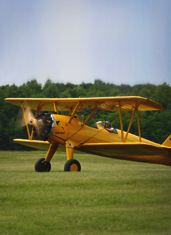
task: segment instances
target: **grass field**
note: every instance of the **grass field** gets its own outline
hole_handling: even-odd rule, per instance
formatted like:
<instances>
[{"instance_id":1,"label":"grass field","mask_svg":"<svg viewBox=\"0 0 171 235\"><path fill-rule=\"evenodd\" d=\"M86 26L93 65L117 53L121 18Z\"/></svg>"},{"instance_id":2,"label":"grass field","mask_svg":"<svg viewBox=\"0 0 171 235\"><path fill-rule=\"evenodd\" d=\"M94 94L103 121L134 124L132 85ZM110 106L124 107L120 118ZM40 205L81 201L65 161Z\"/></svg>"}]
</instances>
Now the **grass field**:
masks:
<instances>
[{"instance_id":1,"label":"grass field","mask_svg":"<svg viewBox=\"0 0 171 235\"><path fill-rule=\"evenodd\" d=\"M141 163L122 161L84 154L76 153L74 158L80 161L82 168L82 172L62 172L66 158L65 153L61 152L57 152L52 160L52 170L48 173L38 173L34 171L34 163L38 158L45 157L46 153L41 151L27 152L2 152L0 154L0 233L5 235L10 234L33 234L37 235L48 234L67 234L82 235L91 234L151 234L171 234L171 168L165 166Z\"/></svg>"}]
</instances>

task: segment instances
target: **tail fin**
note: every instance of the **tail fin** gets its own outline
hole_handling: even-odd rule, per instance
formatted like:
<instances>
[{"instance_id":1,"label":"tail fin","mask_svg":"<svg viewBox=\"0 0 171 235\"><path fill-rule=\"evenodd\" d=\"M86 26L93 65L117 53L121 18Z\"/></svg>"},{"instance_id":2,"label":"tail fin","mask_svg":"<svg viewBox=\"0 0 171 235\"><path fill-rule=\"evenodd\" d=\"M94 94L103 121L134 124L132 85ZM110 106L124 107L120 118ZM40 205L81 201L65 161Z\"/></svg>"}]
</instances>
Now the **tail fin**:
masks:
<instances>
[{"instance_id":1,"label":"tail fin","mask_svg":"<svg viewBox=\"0 0 171 235\"><path fill-rule=\"evenodd\" d=\"M171 147L171 134L163 143L162 145L164 146Z\"/></svg>"}]
</instances>

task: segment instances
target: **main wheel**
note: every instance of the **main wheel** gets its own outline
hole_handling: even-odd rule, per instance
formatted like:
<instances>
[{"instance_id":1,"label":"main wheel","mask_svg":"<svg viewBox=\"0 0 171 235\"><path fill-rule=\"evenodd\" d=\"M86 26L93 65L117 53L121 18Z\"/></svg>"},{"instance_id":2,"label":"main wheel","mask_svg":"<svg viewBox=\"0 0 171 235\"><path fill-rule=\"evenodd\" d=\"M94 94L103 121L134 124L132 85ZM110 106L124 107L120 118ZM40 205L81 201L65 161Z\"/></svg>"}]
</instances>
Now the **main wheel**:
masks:
<instances>
[{"instance_id":1,"label":"main wheel","mask_svg":"<svg viewBox=\"0 0 171 235\"><path fill-rule=\"evenodd\" d=\"M44 159L46 158L40 158L35 164L35 171L40 172L49 172L51 170L51 166L50 162L48 162Z\"/></svg>"},{"instance_id":2,"label":"main wheel","mask_svg":"<svg viewBox=\"0 0 171 235\"><path fill-rule=\"evenodd\" d=\"M64 169L64 171L81 171L81 167L80 163L76 160L74 159L70 159L72 160L68 160L65 164Z\"/></svg>"}]
</instances>

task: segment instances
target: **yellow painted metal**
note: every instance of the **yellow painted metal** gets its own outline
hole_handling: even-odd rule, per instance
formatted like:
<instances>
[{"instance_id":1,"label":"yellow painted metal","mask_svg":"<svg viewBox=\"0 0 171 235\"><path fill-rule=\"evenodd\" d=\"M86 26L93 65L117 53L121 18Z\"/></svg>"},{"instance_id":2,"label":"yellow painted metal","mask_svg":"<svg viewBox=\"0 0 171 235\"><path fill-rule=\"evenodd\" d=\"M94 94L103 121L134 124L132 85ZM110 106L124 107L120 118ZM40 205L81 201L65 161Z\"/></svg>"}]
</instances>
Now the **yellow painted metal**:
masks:
<instances>
[{"instance_id":1,"label":"yellow painted metal","mask_svg":"<svg viewBox=\"0 0 171 235\"><path fill-rule=\"evenodd\" d=\"M67 160L69 160L73 159L74 149L75 148L66 148Z\"/></svg>"},{"instance_id":2,"label":"yellow painted metal","mask_svg":"<svg viewBox=\"0 0 171 235\"><path fill-rule=\"evenodd\" d=\"M164 146L171 147L171 135L163 142L162 146Z\"/></svg>"},{"instance_id":3,"label":"yellow painted metal","mask_svg":"<svg viewBox=\"0 0 171 235\"><path fill-rule=\"evenodd\" d=\"M78 166L76 164L72 164L70 167L70 171L74 172L78 171Z\"/></svg>"},{"instance_id":4,"label":"yellow painted metal","mask_svg":"<svg viewBox=\"0 0 171 235\"><path fill-rule=\"evenodd\" d=\"M67 147L66 148L67 160L69 160L73 159L74 149L75 148Z\"/></svg>"},{"instance_id":5,"label":"yellow painted metal","mask_svg":"<svg viewBox=\"0 0 171 235\"><path fill-rule=\"evenodd\" d=\"M134 117L135 116L136 108L134 110L129 124L126 135L125 136L124 142L126 142L126 140L130 130Z\"/></svg>"},{"instance_id":6,"label":"yellow painted metal","mask_svg":"<svg viewBox=\"0 0 171 235\"><path fill-rule=\"evenodd\" d=\"M25 122L27 132L28 136L28 139L31 140L32 139L30 133L28 125L26 116L25 111L25 109L22 101L21 104L22 109Z\"/></svg>"},{"instance_id":7,"label":"yellow painted metal","mask_svg":"<svg viewBox=\"0 0 171 235\"><path fill-rule=\"evenodd\" d=\"M34 140L22 139L13 139L13 141L19 144L20 144L30 147L42 150L46 150L47 151L49 149L50 143L47 141Z\"/></svg>"},{"instance_id":8,"label":"yellow painted metal","mask_svg":"<svg viewBox=\"0 0 171 235\"><path fill-rule=\"evenodd\" d=\"M58 111L56 102L54 102L54 110L57 114L58 112Z\"/></svg>"},{"instance_id":9,"label":"yellow painted metal","mask_svg":"<svg viewBox=\"0 0 171 235\"><path fill-rule=\"evenodd\" d=\"M73 159L74 150L74 146L72 145L70 141L66 141L66 148L67 160L69 160Z\"/></svg>"},{"instance_id":10,"label":"yellow painted metal","mask_svg":"<svg viewBox=\"0 0 171 235\"><path fill-rule=\"evenodd\" d=\"M123 126L122 117L121 106L120 101L118 105L119 105L119 113L120 123L121 133L121 137L123 143L124 141L123 130Z\"/></svg>"},{"instance_id":11,"label":"yellow painted metal","mask_svg":"<svg viewBox=\"0 0 171 235\"><path fill-rule=\"evenodd\" d=\"M88 121L94 114L97 110L97 106L93 111L84 122L82 125L82 126L86 124Z\"/></svg>"},{"instance_id":12,"label":"yellow painted metal","mask_svg":"<svg viewBox=\"0 0 171 235\"><path fill-rule=\"evenodd\" d=\"M117 158L123 160L128 160L144 162L154 163L166 165L171 165L171 148L168 148L152 142L148 141L148 143L143 142L121 143L91 143L87 144L87 143L81 147L83 152L84 151L85 151L92 154L96 154L112 158ZM147 141L143 139L142 139L142 141Z\"/></svg>"},{"instance_id":13,"label":"yellow painted metal","mask_svg":"<svg viewBox=\"0 0 171 235\"><path fill-rule=\"evenodd\" d=\"M55 142L51 144L47 153L45 160L48 162L51 160L58 147L58 143Z\"/></svg>"},{"instance_id":14,"label":"yellow painted metal","mask_svg":"<svg viewBox=\"0 0 171 235\"><path fill-rule=\"evenodd\" d=\"M32 127L32 130L30 138L32 140L33 139L34 131Z\"/></svg>"},{"instance_id":15,"label":"yellow painted metal","mask_svg":"<svg viewBox=\"0 0 171 235\"><path fill-rule=\"evenodd\" d=\"M75 117L70 124L69 122L70 117L62 115L54 115L55 123L58 121L61 125L55 125L53 132L48 139L51 143L58 143L62 144L66 146L67 160L73 159L74 149L96 154L108 157L139 161L144 161L163 164L168 165L171 163L171 148L169 148L141 138L141 142L139 142L139 136L136 136L130 133L127 138L127 142L123 143L121 136L121 130L117 130L119 134L110 133L101 126L99 127L100 124L98 124L98 129L87 126L88 125L81 126L81 121ZM22 143L28 146L38 147L39 146L46 146L43 141L35 141L37 142L27 140L27 141L20 140L18 143ZM48 153L47 157L48 161L50 159L50 155ZM62 124L63 128L61 128Z\"/></svg>"},{"instance_id":16,"label":"yellow painted metal","mask_svg":"<svg viewBox=\"0 0 171 235\"><path fill-rule=\"evenodd\" d=\"M138 126L139 138L139 142L141 142L141 135L140 122L139 117L138 108L138 106L136 110L137 114L137 120Z\"/></svg>"},{"instance_id":17,"label":"yellow painted metal","mask_svg":"<svg viewBox=\"0 0 171 235\"><path fill-rule=\"evenodd\" d=\"M80 102L78 102L75 107L74 110L71 115L69 122L70 123L74 116L76 112L80 105Z\"/></svg>"},{"instance_id":18,"label":"yellow painted metal","mask_svg":"<svg viewBox=\"0 0 171 235\"><path fill-rule=\"evenodd\" d=\"M157 103L141 97L107 97L105 98L89 98L67 99L13 99L7 99L6 101L13 103L22 107L25 116L25 107L29 106L32 110L37 106L37 110L44 109L51 110L52 105L54 110L55 108L54 102L61 110L71 110L75 107L70 116L67 116L55 114L53 116L55 120L54 124L54 128L51 134L48 138L48 140L51 144L46 157L46 161L50 161L59 144L66 145L67 160L73 159L74 149L76 149L90 153L104 156L129 160L138 161L157 163L167 165L171 165L171 137L164 142L165 145L160 145L142 138L141 135L139 115L139 111L146 110L158 110L163 108ZM121 130L117 130L118 134L110 133L101 126L97 125L97 129L86 125L87 119L84 123L74 116L77 111L83 109L81 108L94 109L91 115L93 115L96 109L99 109L113 111L119 111L119 114ZM122 110L132 110L133 112L127 132L123 132ZM28 140L19 140L18 143L26 144L28 146L47 147L49 143L48 142ZM137 119L139 135L138 137L130 133L129 132L136 112L137 114ZM28 138L31 138L29 130L27 125Z\"/></svg>"},{"instance_id":19,"label":"yellow painted metal","mask_svg":"<svg viewBox=\"0 0 171 235\"><path fill-rule=\"evenodd\" d=\"M25 108L29 107L33 110L37 110L37 107L49 111L54 111L54 102L56 103L59 108L60 109L64 111L72 110L78 103L78 102L81 104L78 110L81 109L95 109L95 108L108 111L118 111L118 102L120 102L122 111L133 111L137 103L139 103L139 111L145 111L162 110L163 108L161 105L156 102L153 101L146 98L135 96L124 96L120 97L103 97L81 98L55 98L51 99L43 98L8 98L4 100L15 105L21 106L21 102L24 102L24 106Z\"/></svg>"}]
</instances>

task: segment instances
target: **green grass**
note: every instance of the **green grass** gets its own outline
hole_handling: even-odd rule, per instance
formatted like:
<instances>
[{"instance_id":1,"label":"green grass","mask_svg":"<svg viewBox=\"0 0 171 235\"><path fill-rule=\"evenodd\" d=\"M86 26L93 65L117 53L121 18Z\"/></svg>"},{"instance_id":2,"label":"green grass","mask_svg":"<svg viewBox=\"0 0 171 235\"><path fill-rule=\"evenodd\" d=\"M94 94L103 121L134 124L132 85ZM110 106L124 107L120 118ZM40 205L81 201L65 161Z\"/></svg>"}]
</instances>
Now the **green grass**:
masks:
<instances>
[{"instance_id":1,"label":"green grass","mask_svg":"<svg viewBox=\"0 0 171 235\"><path fill-rule=\"evenodd\" d=\"M63 168L66 161L65 153L57 152L51 162L52 166L51 172L47 173L38 173L34 171L34 164L40 157L45 157L46 153L39 151L33 152L0 152L0 234L37 234L59 234L89 235L96 234L139 234L171 234L171 168L166 166L115 160L96 156L78 153L73 156L80 161L82 168L82 172L63 172Z\"/></svg>"}]
</instances>

